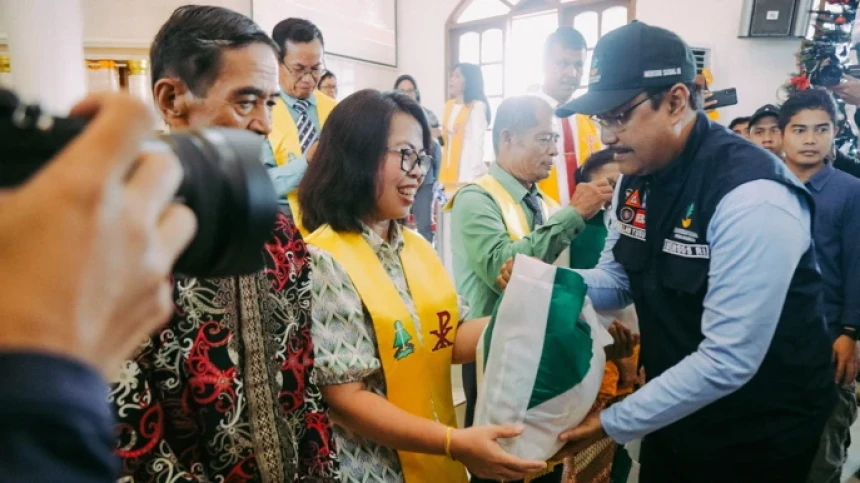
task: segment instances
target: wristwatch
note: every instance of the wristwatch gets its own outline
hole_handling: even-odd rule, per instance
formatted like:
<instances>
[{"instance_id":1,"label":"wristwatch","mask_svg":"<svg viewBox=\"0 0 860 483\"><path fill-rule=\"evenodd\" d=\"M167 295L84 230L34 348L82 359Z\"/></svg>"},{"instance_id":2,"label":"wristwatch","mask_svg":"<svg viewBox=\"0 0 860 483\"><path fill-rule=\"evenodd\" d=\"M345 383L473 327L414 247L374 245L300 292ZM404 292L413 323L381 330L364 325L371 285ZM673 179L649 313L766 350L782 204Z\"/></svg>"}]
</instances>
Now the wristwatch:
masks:
<instances>
[{"instance_id":1,"label":"wristwatch","mask_svg":"<svg viewBox=\"0 0 860 483\"><path fill-rule=\"evenodd\" d=\"M843 326L842 329L841 334L844 335L851 337L853 340L857 341L860 337L860 333L855 327L847 326Z\"/></svg>"}]
</instances>

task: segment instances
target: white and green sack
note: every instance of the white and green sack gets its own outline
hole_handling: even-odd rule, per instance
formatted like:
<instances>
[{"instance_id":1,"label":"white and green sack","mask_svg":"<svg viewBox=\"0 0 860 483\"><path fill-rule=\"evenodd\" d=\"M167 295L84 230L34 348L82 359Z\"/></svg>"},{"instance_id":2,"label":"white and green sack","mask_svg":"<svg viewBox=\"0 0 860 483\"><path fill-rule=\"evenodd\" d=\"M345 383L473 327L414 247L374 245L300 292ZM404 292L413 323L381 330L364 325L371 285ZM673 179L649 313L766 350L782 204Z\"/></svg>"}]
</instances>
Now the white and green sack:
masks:
<instances>
[{"instance_id":1,"label":"white and green sack","mask_svg":"<svg viewBox=\"0 0 860 483\"><path fill-rule=\"evenodd\" d=\"M523 425L526 429L520 437L500 441L501 446L512 455L528 459L547 460L563 447L558 438L561 432L580 423L596 400L604 372L605 358L604 347L612 343L612 338L598 318L586 296L587 288L581 276L570 270L549 265L532 258L519 255L508 287L478 345L478 397L475 416L475 425Z\"/></svg>"}]
</instances>

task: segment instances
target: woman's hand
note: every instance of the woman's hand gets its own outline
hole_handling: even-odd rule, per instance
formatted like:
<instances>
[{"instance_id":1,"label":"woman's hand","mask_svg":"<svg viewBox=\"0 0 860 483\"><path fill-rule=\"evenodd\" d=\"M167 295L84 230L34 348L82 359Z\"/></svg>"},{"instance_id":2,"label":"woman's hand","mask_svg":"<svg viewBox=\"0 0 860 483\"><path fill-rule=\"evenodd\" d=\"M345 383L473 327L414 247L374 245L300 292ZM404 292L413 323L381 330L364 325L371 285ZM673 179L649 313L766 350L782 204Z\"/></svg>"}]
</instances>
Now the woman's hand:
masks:
<instances>
[{"instance_id":1,"label":"woman's hand","mask_svg":"<svg viewBox=\"0 0 860 483\"><path fill-rule=\"evenodd\" d=\"M511 426L475 426L465 429L457 429L452 432L450 449L452 458L463 463L472 474L485 479L509 481L522 479L529 475L545 470L547 466L545 462L533 460L526 460L515 457L502 450L496 440L502 438L511 438L519 436L523 431L523 427Z\"/></svg>"}]
</instances>

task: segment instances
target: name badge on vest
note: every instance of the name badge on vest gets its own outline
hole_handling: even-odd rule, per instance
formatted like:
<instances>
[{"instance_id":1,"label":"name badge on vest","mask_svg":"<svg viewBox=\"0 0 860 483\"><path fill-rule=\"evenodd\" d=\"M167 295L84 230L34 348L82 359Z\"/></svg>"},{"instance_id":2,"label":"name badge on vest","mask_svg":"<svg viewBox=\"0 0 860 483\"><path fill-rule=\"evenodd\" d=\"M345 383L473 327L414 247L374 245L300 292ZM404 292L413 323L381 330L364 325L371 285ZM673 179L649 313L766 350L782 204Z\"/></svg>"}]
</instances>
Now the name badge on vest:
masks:
<instances>
[{"instance_id":1,"label":"name badge on vest","mask_svg":"<svg viewBox=\"0 0 860 483\"><path fill-rule=\"evenodd\" d=\"M699 234L695 231L689 229L693 223L695 212L695 204L691 203L687 208L685 215L680 221L679 226L675 227L672 234L673 239L664 239L663 252L674 255L686 258L710 259L710 247L706 244L699 244Z\"/></svg>"},{"instance_id":2,"label":"name badge on vest","mask_svg":"<svg viewBox=\"0 0 860 483\"><path fill-rule=\"evenodd\" d=\"M617 227L620 234L639 240L645 241L646 237L646 206L644 197L640 195L640 190L629 190L625 193L626 199L624 205L619 209Z\"/></svg>"}]
</instances>

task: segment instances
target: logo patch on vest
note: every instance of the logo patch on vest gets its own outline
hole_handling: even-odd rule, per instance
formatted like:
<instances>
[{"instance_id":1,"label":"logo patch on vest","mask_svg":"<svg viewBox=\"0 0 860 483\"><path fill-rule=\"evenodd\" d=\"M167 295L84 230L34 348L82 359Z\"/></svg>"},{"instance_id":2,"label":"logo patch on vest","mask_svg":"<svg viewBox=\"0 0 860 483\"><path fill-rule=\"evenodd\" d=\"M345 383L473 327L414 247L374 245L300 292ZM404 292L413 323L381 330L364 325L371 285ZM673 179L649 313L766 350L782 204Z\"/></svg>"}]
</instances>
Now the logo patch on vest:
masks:
<instances>
[{"instance_id":1,"label":"logo patch on vest","mask_svg":"<svg viewBox=\"0 0 860 483\"><path fill-rule=\"evenodd\" d=\"M620 220L615 223L620 234L636 239L643 241L645 241L646 237L646 230L643 228L639 228L635 226L623 223Z\"/></svg>"},{"instance_id":2,"label":"logo patch on vest","mask_svg":"<svg viewBox=\"0 0 860 483\"><path fill-rule=\"evenodd\" d=\"M402 360L414 353L414 344L411 343L412 337L405 328L401 320L394 321L394 347L395 351L394 358L397 360Z\"/></svg>"},{"instance_id":3,"label":"logo patch on vest","mask_svg":"<svg viewBox=\"0 0 860 483\"><path fill-rule=\"evenodd\" d=\"M682 257L687 258L710 259L710 249L708 245L698 244L690 244L682 243L667 239L664 239L663 252Z\"/></svg>"},{"instance_id":4,"label":"logo patch on vest","mask_svg":"<svg viewBox=\"0 0 860 483\"><path fill-rule=\"evenodd\" d=\"M453 342L446 337L453 328L450 324L451 314L447 311L437 313L439 327L438 330L433 330L429 332L437 337L437 342L432 350L433 352L453 346Z\"/></svg>"},{"instance_id":5,"label":"logo patch on vest","mask_svg":"<svg viewBox=\"0 0 860 483\"><path fill-rule=\"evenodd\" d=\"M635 216L635 210L629 206L625 206L621 208L619 216L620 221L624 223L628 223L632 222Z\"/></svg>"},{"instance_id":6,"label":"logo patch on vest","mask_svg":"<svg viewBox=\"0 0 860 483\"><path fill-rule=\"evenodd\" d=\"M627 196L626 200L625 205L634 208L643 208L643 207L639 190L635 190Z\"/></svg>"},{"instance_id":7,"label":"logo patch on vest","mask_svg":"<svg viewBox=\"0 0 860 483\"><path fill-rule=\"evenodd\" d=\"M688 208L686 214L685 218L681 220L681 226L686 229L690 227L692 223L692 217L695 208L695 204L691 203Z\"/></svg>"}]
</instances>

